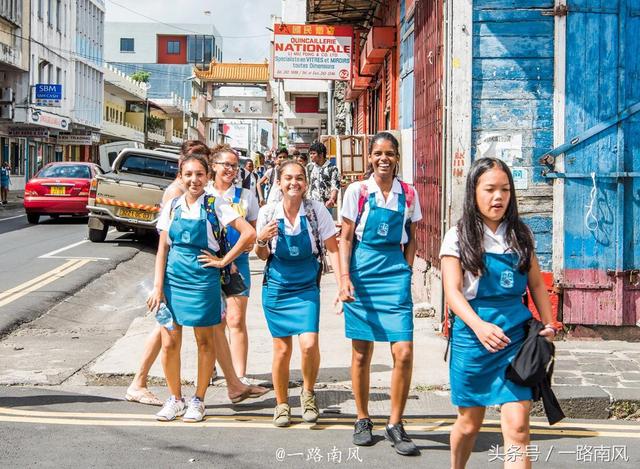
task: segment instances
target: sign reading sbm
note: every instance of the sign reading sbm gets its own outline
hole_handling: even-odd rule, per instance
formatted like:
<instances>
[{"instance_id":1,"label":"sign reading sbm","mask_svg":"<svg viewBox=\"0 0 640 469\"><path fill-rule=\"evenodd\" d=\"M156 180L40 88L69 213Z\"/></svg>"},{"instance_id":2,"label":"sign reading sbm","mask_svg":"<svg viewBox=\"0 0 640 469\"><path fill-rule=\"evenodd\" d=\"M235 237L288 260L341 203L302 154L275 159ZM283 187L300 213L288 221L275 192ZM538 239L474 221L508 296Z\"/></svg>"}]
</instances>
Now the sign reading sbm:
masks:
<instances>
[{"instance_id":1,"label":"sign reading sbm","mask_svg":"<svg viewBox=\"0 0 640 469\"><path fill-rule=\"evenodd\" d=\"M62 100L62 85L56 84L36 84L36 100Z\"/></svg>"}]
</instances>

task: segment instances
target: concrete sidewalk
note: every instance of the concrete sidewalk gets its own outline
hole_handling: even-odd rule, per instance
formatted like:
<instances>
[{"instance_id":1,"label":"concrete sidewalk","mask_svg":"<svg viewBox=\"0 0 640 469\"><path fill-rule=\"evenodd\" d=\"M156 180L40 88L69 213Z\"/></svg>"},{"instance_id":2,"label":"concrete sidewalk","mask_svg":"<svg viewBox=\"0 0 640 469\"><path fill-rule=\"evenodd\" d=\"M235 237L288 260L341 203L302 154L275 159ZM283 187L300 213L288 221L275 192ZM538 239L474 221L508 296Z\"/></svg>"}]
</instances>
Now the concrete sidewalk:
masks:
<instances>
[{"instance_id":1,"label":"concrete sidewalk","mask_svg":"<svg viewBox=\"0 0 640 469\"><path fill-rule=\"evenodd\" d=\"M634 414L640 419L640 348L639 344L617 341L573 341L558 341L554 380L554 390L567 416L575 418L624 418ZM332 306L337 292L337 286L333 275L325 275L322 280L320 334L321 368L318 380L318 388L348 391L350 396L350 369L351 343L345 338L343 317L336 314ZM434 317L415 317L413 392L423 395L425 391L432 391L438 400L448 394L448 364L443 359L446 341L439 332L439 321ZM138 366L146 336L155 326L154 318L148 315L133 321L126 334L95 362L88 370L90 381L122 385L127 383L134 374ZM260 304L263 263L253 256L251 261L252 275L252 291L248 311L248 325L250 341L248 376L267 382L271 380L272 342ZM371 387L377 404L388 409L388 404L392 362L388 344L377 343L372 363ZM191 383L196 375L195 341L190 329L186 328L182 353L183 379ZM291 381L298 384L301 380L299 351L296 344L291 365ZM158 360L151 370L151 376L160 379L164 375ZM353 401L349 400L348 408L339 409L343 414L352 410ZM416 315L424 316L424 312L416 308ZM538 403L536 414L541 411ZM348 402L341 396L340 402Z\"/></svg>"}]
</instances>

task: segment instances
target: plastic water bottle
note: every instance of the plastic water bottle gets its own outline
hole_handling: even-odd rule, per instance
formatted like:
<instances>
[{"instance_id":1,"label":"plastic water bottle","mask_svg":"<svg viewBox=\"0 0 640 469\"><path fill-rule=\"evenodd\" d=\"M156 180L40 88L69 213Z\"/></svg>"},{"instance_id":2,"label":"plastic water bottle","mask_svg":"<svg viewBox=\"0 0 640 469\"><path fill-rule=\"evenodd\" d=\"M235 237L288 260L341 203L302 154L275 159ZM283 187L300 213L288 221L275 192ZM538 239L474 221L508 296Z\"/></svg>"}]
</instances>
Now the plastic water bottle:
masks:
<instances>
[{"instance_id":1,"label":"plastic water bottle","mask_svg":"<svg viewBox=\"0 0 640 469\"><path fill-rule=\"evenodd\" d=\"M172 314L166 304L163 301L159 306L155 314L156 320L159 325L164 327L171 332L174 328L174 324Z\"/></svg>"}]
</instances>

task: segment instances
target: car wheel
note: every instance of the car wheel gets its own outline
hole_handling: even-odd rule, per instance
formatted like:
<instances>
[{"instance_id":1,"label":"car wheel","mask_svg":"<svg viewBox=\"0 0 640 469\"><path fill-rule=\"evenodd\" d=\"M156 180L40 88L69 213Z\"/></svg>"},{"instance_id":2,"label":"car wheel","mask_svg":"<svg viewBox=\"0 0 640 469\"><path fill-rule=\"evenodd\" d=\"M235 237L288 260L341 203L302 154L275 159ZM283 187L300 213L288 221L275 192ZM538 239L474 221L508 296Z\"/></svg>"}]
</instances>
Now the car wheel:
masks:
<instances>
[{"instance_id":1,"label":"car wheel","mask_svg":"<svg viewBox=\"0 0 640 469\"><path fill-rule=\"evenodd\" d=\"M27 213L27 220L29 224L38 224L40 216L39 214L35 213Z\"/></svg>"},{"instance_id":2,"label":"car wheel","mask_svg":"<svg viewBox=\"0 0 640 469\"><path fill-rule=\"evenodd\" d=\"M88 231L89 240L92 242L103 242L106 238L108 227L106 224L102 229L89 228Z\"/></svg>"}]
</instances>

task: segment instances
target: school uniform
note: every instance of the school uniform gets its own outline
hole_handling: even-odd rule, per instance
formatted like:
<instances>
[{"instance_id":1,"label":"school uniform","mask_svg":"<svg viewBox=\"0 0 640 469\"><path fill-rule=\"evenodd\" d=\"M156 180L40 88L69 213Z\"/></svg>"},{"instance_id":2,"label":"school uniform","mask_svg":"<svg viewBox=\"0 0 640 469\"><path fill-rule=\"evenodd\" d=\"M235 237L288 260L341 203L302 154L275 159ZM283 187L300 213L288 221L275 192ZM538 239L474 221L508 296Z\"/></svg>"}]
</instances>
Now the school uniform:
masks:
<instances>
[{"instance_id":1,"label":"school uniform","mask_svg":"<svg viewBox=\"0 0 640 469\"><path fill-rule=\"evenodd\" d=\"M219 249L219 245L214 236L212 225L208 219L204 200L210 194L203 194L193 205L187 205L184 194L163 206L157 225L158 230L168 232L168 241L170 245L165 272L164 291L167 305L173 315L174 322L180 325L195 327L206 327L219 324L221 320L220 279L220 270L212 267L203 267L197 259L203 249L216 253ZM216 197L214 202L215 214L221 226L226 226L239 216L223 198ZM212 291L217 293L212 297Z\"/></svg>"},{"instance_id":2,"label":"school uniform","mask_svg":"<svg viewBox=\"0 0 640 469\"><path fill-rule=\"evenodd\" d=\"M269 222L270 215L278 224L278 234L269 243L271 254L266 266L262 292L262 303L270 333L274 337L287 337L309 332L319 333L320 298L318 285L316 280L320 267L317 257L317 244L305 211L304 203L302 203L293 225L285 216L282 202L277 202L274 207L269 205L260 208L256 230L260 232ZM322 243L337 233L335 225L328 211L321 202L311 201L318 224L318 234Z\"/></svg>"},{"instance_id":3,"label":"school uniform","mask_svg":"<svg viewBox=\"0 0 640 469\"><path fill-rule=\"evenodd\" d=\"M485 272L479 277L470 272L464 271L462 293L478 316L483 320L499 326L511 341L505 348L494 353L487 351L471 328L460 319L454 316L451 340L450 376L452 404L463 407L498 405L502 403L529 400L533 397L531 388L516 384L505 377L506 369L516 355L525 339L525 324L532 317L531 313L523 303L522 298L527 286L527 274L517 270L518 257L506 242L506 225L502 222L494 234L485 224L484 229L484 258ZM457 228L453 227L446 233L441 247L440 256L460 257Z\"/></svg>"},{"instance_id":4,"label":"school uniform","mask_svg":"<svg viewBox=\"0 0 640 469\"><path fill-rule=\"evenodd\" d=\"M367 197L355 231L350 267L350 276L355 292L355 302L344 303L346 337L357 340L395 342L396 341L413 341L413 305L411 291L411 269L405 259L400 245L409 242L407 222L414 223L422 219L420 206L414 188L408 187L414 194L406 195L399 181L395 179L386 201L373 176L367 180L353 183L347 187L343 198L342 217L357 222L359 215L359 200L362 194L361 185L366 185ZM407 196L411 201L411 205L406 207Z\"/></svg>"},{"instance_id":5,"label":"school uniform","mask_svg":"<svg viewBox=\"0 0 640 469\"><path fill-rule=\"evenodd\" d=\"M207 190L215 195L224 199L238 215L244 218L249 222L253 222L257 220L258 216L259 206L257 199L251 191L233 185L222 194L214 188L212 183L208 183ZM251 276L249 261L249 253L243 253L233 261L248 288L237 296L250 296ZM231 247L235 245L240 237L240 233L232 227L227 227L226 232L227 238Z\"/></svg>"}]
</instances>

